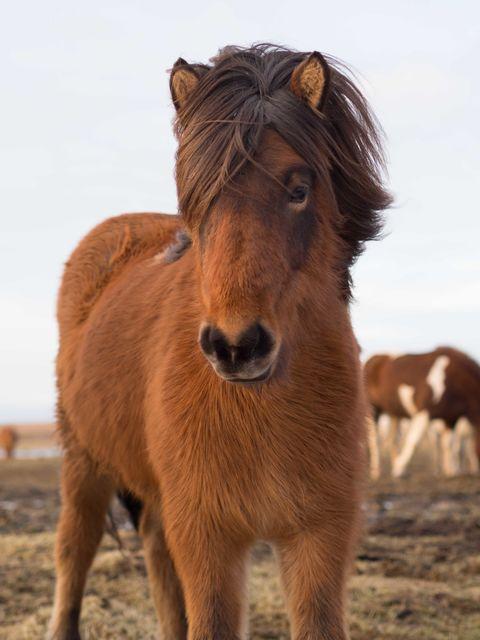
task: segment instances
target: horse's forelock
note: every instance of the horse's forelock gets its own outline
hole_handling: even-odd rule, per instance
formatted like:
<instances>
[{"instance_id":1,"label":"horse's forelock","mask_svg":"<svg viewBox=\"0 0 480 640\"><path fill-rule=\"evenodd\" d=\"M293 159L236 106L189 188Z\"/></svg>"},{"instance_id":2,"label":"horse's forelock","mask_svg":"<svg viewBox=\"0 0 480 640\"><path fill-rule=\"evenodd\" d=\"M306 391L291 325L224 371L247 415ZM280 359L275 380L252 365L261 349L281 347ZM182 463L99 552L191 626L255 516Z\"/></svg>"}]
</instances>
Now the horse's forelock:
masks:
<instances>
[{"instance_id":1,"label":"horse's forelock","mask_svg":"<svg viewBox=\"0 0 480 640\"><path fill-rule=\"evenodd\" d=\"M364 242L378 237L381 227L380 212L390 204L391 198L383 186L384 158L382 148L382 132L366 101L351 79L346 67L331 57L326 56L331 72L331 81L322 114L313 110L296 98L289 88L289 81L293 70L307 55L271 45L257 45L250 48L227 47L219 52L186 106L178 115L176 129L179 139L177 158L177 181L180 211L192 226L225 187L249 163L253 163L265 127L272 127L320 176L329 172L340 214L339 233L345 246L345 272L362 251Z\"/></svg>"}]
</instances>

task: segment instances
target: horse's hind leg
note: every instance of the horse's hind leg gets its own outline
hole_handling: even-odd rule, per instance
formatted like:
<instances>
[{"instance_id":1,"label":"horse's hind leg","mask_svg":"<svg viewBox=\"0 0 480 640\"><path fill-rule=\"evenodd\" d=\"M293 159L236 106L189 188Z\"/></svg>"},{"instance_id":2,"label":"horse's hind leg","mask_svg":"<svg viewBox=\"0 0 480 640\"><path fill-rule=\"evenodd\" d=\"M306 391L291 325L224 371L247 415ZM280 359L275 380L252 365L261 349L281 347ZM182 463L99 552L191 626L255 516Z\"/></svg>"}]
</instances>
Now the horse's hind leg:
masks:
<instances>
[{"instance_id":1,"label":"horse's hind leg","mask_svg":"<svg viewBox=\"0 0 480 640\"><path fill-rule=\"evenodd\" d=\"M48 635L52 640L80 640L79 619L81 604L86 577L104 530L105 516L113 491L113 486L109 478L99 475L92 462L84 452L71 447L65 456L62 467L62 506L57 530L56 547L56 586L54 607Z\"/></svg>"},{"instance_id":2,"label":"horse's hind leg","mask_svg":"<svg viewBox=\"0 0 480 640\"><path fill-rule=\"evenodd\" d=\"M399 419L394 416L390 416L389 419L388 429L387 442L386 446L390 460L390 467L392 470L394 463L396 456L397 458L400 436L400 428Z\"/></svg>"},{"instance_id":3,"label":"horse's hind leg","mask_svg":"<svg viewBox=\"0 0 480 640\"><path fill-rule=\"evenodd\" d=\"M378 480L381 474L380 457L380 442L378 425L372 416L368 416L367 421L367 428L368 442L370 465L370 476L372 480Z\"/></svg>"},{"instance_id":4,"label":"horse's hind leg","mask_svg":"<svg viewBox=\"0 0 480 640\"><path fill-rule=\"evenodd\" d=\"M430 419L428 411L424 410L415 415L412 419L405 442L400 453L395 458L393 466L393 477L398 478L403 476L412 458L419 443L428 429Z\"/></svg>"},{"instance_id":5,"label":"horse's hind leg","mask_svg":"<svg viewBox=\"0 0 480 640\"><path fill-rule=\"evenodd\" d=\"M145 507L140 524L140 531L142 538L150 586L159 622L161 640L185 640L187 636L187 626L185 614L185 608L182 589L166 544L161 517L149 508Z\"/></svg>"},{"instance_id":6,"label":"horse's hind leg","mask_svg":"<svg viewBox=\"0 0 480 640\"><path fill-rule=\"evenodd\" d=\"M460 463L462 448L464 454L466 467L465 471L469 474L477 474L479 470L479 462L475 447L475 429L471 422L466 417L462 417L457 420L454 430L456 435L456 441L458 448L458 459Z\"/></svg>"}]
</instances>

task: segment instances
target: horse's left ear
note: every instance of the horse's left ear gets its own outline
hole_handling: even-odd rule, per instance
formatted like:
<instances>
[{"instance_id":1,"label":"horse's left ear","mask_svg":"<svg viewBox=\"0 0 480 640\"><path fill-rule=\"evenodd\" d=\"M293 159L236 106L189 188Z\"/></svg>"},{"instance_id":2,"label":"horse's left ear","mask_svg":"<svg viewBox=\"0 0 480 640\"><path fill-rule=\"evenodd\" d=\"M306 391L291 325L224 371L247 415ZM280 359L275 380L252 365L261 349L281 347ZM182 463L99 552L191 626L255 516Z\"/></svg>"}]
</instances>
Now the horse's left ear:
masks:
<instances>
[{"instance_id":1,"label":"horse's left ear","mask_svg":"<svg viewBox=\"0 0 480 640\"><path fill-rule=\"evenodd\" d=\"M318 52L315 51L306 58L293 70L290 81L290 88L297 97L308 104L311 108L319 110L323 108L328 91L330 76L330 69L324 57Z\"/></svg>"},{"instance_id":2,"label":"horse's left ear","mask_svg":"<svg viewBox=\"0 0 480 640\"><path fill-rule=\"evenodd\" d=\"M209 68L204 65L195 65L187 63L183 58L178 58L171 71L170 80L170 87L172 100L177 111L184 107L194 89L197 85L201 77Z\"/></svg>"}]
</instances>

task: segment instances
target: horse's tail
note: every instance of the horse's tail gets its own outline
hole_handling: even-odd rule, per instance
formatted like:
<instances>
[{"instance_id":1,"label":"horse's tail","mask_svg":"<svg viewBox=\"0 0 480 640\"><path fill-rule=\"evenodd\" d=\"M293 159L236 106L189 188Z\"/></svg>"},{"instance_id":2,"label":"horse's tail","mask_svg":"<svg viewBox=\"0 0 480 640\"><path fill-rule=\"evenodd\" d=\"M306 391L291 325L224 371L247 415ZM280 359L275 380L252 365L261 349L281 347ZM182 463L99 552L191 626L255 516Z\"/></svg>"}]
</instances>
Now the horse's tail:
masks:
<instances>
[{"instance_id":1,"label":"horse's tail","mask_svg":"<svg viewBox=\"0 0 480 640\"><path fill-rule=\"evenodd\" d=\"M137 532L139 529L139 524L143 508L143 502L128 490L122 490L117 492L118 499L128 513L131 521Z\"/></svg>"}]
</instances>

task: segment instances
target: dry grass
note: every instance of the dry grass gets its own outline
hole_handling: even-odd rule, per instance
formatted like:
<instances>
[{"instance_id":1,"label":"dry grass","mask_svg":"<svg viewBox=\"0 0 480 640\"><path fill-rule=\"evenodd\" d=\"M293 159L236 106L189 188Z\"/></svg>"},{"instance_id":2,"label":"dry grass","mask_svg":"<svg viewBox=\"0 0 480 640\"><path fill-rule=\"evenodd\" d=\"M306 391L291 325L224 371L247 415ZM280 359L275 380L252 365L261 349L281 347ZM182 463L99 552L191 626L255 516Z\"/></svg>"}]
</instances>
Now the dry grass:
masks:
<instances>
[{"instance_id":1,"label":"dry grass","mask_svg":"<svg viewBox=\"0 0 480 640\"><path fill-rule=\"evenodd\" d=\"M352 640L448 640L480 640L480 480L469 478L440 481L418 475L399 483L383 482L371 488L367 508L368 531L359 552L350 588ZM50 612L54 578L52 560L54 529L59 503L57 490L58 460L17 461L0 464L0 637L12 640L32 640L43 637ZM105 536L89 579L83 610L84 638L103 640L117 638L149 640L155 638L155 617L149 598L141 547L134 533L123 528L121 534L127 550L122 554L111 536ZM289 639L287 620L273 558L267 546L259 544L253 552L250 585L250 638L257 639ZM121 527L126 522L118 507L115 512Z\"/></svg>"}]
</instances>

